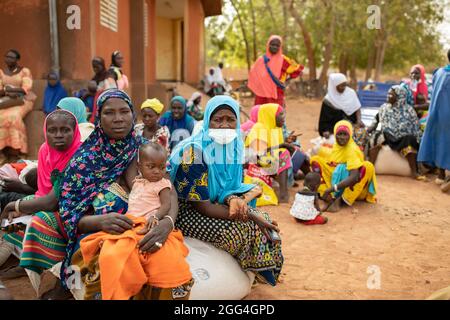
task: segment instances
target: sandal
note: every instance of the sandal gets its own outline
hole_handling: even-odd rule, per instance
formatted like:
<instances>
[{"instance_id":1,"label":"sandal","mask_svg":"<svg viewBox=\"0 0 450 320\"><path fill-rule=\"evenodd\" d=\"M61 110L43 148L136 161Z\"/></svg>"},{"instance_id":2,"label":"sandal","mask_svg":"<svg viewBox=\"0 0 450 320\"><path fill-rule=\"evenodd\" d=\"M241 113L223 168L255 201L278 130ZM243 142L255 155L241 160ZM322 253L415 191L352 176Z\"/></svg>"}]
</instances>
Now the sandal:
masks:
<instances>
[{"instance_id":1,"label":"sandal","mask_svg":"<svg viewBox=\"0 0 450 320\"><path fill-rule=\"evenodd\" d=\"M417 175L416 177L415 175L415 180L420 181L427 182L429 181L427 177L424 175Z\"/></svg>"}]
</instances>

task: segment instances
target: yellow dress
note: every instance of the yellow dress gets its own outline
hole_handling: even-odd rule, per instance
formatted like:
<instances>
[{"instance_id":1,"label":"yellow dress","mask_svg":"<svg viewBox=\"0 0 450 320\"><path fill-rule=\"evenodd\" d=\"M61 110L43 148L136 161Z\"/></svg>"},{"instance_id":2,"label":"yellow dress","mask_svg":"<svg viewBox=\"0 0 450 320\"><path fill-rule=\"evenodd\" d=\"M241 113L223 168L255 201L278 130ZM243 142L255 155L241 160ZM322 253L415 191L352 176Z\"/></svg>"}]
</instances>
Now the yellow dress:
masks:
<instances>
[{"instance_id":1,"label":"yellow dress","mask_svg":"<svg viewBox=\"0 0 450 320\"><path fill-rule=\"evenodd\" d=\"M262 157L257 164L250 164L244 179L244 183L253 184L257 184L262 188L263 192L262 196L257 199L256 206L278 205L278 198L271 186L270 176L276 175L292 167L291 157L289 151L283 148L276 148ZM276 126L276 116L280 106L274 103L261 105L258 114L258 121L252 128L245 141L245 146L256 151L256 153L267 148L276 147L284 142L282 128Z\"/></svg>"},{"instance_id":2,"label":"yellow dress","mask_svg":"<svg viewBox=\"0 0 450 320\"><path fill-rule=\"evenodd\" d=\"M346 204L351 205L357 200L364 200L370 203L376 203L376 193L377 185L374 164L364 160L363 154L352 138L352 126L350 122L346 121L340 121L335 125L334 132L335 136L338 129L345 126L349 133L350 139L346 146L341 146L335 143L331 153L314 156L310 160L313 171L320 172L322 180L318 191L322 196L327 188L331 188L333 175L339 164L346 164L346 169L349 171L358 169L360 173L360 181L353 186L345 189L342 195L342 199Z\"/></svg>"}]
</instances>

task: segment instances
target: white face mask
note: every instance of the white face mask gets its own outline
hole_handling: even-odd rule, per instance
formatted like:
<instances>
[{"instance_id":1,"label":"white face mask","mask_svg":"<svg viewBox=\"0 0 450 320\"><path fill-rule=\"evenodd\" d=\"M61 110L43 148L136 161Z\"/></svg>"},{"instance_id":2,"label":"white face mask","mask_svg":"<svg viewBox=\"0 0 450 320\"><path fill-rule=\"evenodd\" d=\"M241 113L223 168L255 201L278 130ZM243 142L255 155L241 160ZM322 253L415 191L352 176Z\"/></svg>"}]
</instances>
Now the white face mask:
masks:
<instances>
[{"instance_id":1,"label":"white face mask","mask_svg":"<svg viewBox=\"0 0 450 320\"><path fill-rule=\"evenodd\" d=\"M213 141L219 144L224 145L228 144L235 140L237 137L237 133L235 129L209 129L208 135Z\"/></svg>"}]
</instances>

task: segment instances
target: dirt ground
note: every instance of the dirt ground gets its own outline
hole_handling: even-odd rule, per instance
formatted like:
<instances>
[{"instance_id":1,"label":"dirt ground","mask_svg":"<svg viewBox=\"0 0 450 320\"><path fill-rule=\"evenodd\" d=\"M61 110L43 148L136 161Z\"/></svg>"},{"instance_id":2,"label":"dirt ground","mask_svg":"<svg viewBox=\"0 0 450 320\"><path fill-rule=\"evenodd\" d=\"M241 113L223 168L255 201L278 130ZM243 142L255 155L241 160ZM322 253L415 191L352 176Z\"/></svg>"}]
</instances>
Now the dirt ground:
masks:
<instances>
[{"instance_id":1,"label":"dirt ground","mask_svg":"<svg viewBox=\"0 0 450 320\"><path fill-rule=\"evenodd\" d=\"M328 224L321 226L306 226L297 224L289 214L290 205L265 208L280 225L285 260L280 284L275 287L259 284L246 299L424 299L435 291L450 285L450 195L442 193L433 182L418 182L409 178L389 176L378 176L378 204L357 203L352 209L346 208L337 213L327 213L329 220ZM288 129L304 133L300 140L307 150L310 146L309 140L317 136L317 125L321 102L297 99L288 100L287 119ZM33 299L33 291L26 277L15 281L4 281L17 299ZM293 189L291 193L291 201L297 190Z\"/></svg>"},{"instance_id":2,"label":"dirt ground","mask_svg":"<svg viewBox=\"0 0 450 320\"><path fill-rule=\"evenodd\" d=\"M433 182L418 182L410 178L389 176L378 176L378 203L374 205L362 202L355 205L352 209L346 208L337 213L325 213L329 220L328 224L321 226L306 226L297 224L289 214L290 205L265 208L280 225L285 260L281 279L282 283L273 288L266 285L258 285L246 299L424 299L435 291L450 285L450 245L448 240L450 236L450 195L442 193ZM302 133L301 142L305 149L311 148L310 139L317 137L317 125L321 102L295 99L287 102L287 127ZM291 190L291 202L295 194L295 190ZM379 284L373 279L379 274Z\"/></svg>"}]
</instances>

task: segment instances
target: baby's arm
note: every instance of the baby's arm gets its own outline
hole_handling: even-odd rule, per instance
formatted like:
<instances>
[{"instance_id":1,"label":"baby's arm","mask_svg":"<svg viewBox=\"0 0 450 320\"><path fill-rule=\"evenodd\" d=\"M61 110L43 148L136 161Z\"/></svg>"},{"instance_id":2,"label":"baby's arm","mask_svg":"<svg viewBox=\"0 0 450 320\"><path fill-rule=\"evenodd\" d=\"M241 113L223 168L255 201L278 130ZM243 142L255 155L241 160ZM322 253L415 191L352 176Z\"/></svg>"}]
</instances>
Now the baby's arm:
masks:
<instances>
[{"instance_id":1,"label":"baby's arm","mask_svg":"<svg viewBox=\"0 0 450 320\"><path fill-rule=\"evenodd\" d=\"M161 190L159 194L161 205L156 214L155 215L158 220L160 220L164 218L169 213L171 206L171 195L170 188L165 188Z\"/></svg>"}]
</instances>

